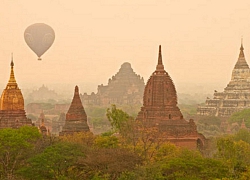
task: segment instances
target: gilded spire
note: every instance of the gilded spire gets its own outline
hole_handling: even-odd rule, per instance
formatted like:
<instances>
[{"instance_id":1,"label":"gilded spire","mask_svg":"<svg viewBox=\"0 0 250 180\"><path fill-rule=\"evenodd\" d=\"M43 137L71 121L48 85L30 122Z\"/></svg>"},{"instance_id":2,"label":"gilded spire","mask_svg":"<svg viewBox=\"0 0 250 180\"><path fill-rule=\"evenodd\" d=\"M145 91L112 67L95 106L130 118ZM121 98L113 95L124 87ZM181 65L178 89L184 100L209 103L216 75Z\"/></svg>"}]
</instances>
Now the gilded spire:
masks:
<instances>
[{"instance_id":1,"label":"gilded spire","mask_svg":"<svg viewBox=\"0 0 250 180\"><path fill-rule=\"evenodd\" d=\"M11 64L11 70L9 82L8 84L11 83L16 83L15 77L14 74L14 65L13 58L13 54L12 52L11 62L10 66Z\"/></svg>"},{"instance_id":2,"label":"gilded spire","mask_svg":"<svg viewBox=\"0 0 250 180\"><path fill-rule=\"evenodd\" d=\"M164 67L162 61L161 47L161 45L159 45L159 50L158 59L158 63L156 69L158 71L164 71Z\"/></svg>"}]
</instances>

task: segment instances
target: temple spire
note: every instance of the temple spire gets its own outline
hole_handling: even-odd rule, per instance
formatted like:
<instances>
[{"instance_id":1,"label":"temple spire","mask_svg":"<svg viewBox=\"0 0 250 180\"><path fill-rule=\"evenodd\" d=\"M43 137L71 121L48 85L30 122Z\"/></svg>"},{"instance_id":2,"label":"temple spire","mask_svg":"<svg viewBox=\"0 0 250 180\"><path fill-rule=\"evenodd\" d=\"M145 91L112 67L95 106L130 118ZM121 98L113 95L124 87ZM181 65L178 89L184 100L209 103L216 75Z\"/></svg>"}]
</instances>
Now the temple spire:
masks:
<instances>
[{"instance_id":1,"label":"temple spire","mask_svg":"<svg viewBox=\"0 0 250 180\"><path fill-rule=\"evenodd\" d=\"M11 67L11 71L10 76L9 83L16 83L15 77L14 74L14 65L13 58L13 54L12 52L11 61L11 65L10 63Z\"/></svg>"},{"instance_id":2,"label":"temple spire","mask_svg":"<svg viewBox=\"0 0 250 180\"><path fill-rule=\"evenodd\" d=\"M240 51L239 55L238 60L235 65L234 69L249 69L249 67L245 59L244 53L243 40L242 38L241 40L241 44Z\"/></svg>"},{"instance_id":3,"label":"temple spire","mask_svg":"<svg viewBox=\"0 0 250 180\"><path fill-rule=\"evenodd\" d=\"M156 69L158 71L164 71L164 67L162 61L161 47L161 45L159 45L159 50L158 59L158 63Z\"/></svg>"},{"instance_id":4,"label":"temple spire","mask_svg":"<svg viewBox=\"0 0 250 180\"><path fill-rule=\"evenodd\" d=\"M74 92L77 96L79 93L79 89L77 85L75 87L75 92Z\"/></svg>"},{"instance_id":5,"label":"temple spire","mask_svg":"<svg viewBox=\"0 0 250 180\"><path fill-rule=\"evenodd\" d=\"M243 42L243 38L241 38L241 44L239 57L244 57L244 51Z\"/></svg>"}]
</instances>

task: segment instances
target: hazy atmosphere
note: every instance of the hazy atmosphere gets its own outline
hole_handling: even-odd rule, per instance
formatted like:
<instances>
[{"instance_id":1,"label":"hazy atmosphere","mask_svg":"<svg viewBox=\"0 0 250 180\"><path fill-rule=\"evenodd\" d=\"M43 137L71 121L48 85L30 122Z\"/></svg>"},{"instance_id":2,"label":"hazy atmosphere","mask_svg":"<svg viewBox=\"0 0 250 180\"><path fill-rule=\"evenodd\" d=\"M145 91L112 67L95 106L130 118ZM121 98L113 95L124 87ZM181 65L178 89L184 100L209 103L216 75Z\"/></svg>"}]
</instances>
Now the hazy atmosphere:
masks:
<instances>
[{"instance_id":1,"label":"hazy atmosphere","mask_svg":"<svg viewBox=\"0 0 250 180\"><path fill-rule=\"evenodd\" d=\"M232 69L238 57L241 39L243 37L246 59L249 63L250 53L250 1L240 1L193 0L189 1L155 0L136 0L132 1L122 0L101 0L85 1L51 0L35 1L27 0L23 1L1 0L0 5L0 63L1 71L0 82L3 89L9 79L11 54L13 52L14 58L16 79L21 89L40 87L43 84L55 89L63 84L73 91L74 85L78 84L81 92L96 92L98 84L107 84L109 78L116 73L123 62L130 62L135 72L145 78L145 83L155 69L158 53L158 45L162 44L163 61L166 70L172 78L179 92L185 92L185 87L193 87L199 90L203 88L208 90L218 87L217 90L222 90L230 80ZM55 30L55 41L49 50L42 56L42 60L38 61L36 56L25 43L23 35L26 28L33 23L44 23L49 25Z\"/></svg>"}]
</instances>

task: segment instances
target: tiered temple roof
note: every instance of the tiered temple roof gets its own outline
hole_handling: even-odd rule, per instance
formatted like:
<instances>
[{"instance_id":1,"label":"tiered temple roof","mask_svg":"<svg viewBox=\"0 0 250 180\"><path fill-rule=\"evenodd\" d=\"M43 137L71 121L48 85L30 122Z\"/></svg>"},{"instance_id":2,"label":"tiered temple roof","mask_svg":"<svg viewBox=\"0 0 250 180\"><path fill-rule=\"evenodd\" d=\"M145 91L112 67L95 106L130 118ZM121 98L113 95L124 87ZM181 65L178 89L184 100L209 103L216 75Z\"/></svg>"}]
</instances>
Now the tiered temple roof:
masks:
<instances>
[{"instance_id":1,"label":"tiered temple roof","mask_svg":"<svg viewBox=\"0 0 250 180\"><path fill-rule=\"evenodd\" d=\"M168 141L169 140L177 145L195 149L198 145L202 147L205 143L205 137L197 132L196 126L192 118L189 122L184 119L182 114L180 110L177 105L177 96L175 87L173 82L171 78L164 68L162 61L161 46L159 48L158 63L155 70L149 79L147 83L144 91L143 102L143 107L141 107L141 111L138 113L137 120L142 121L146 121L151 126L156 127L161 131L165 133Z\"/></svg>"},{"instance_id":2,"label":"tiered temple roof","mask_svg":"<svg viewBox=\"0 0 250 180\"><path fill-rule=\"evenodd\" d=\"M241 44L239 56L237 61L232 72L231 80L230 81L227 86L224 90L223 92L219 92L215 91L214 93L214 97L211 99L208 98L205 103L205 106L199 106L197 110L197 114L201 115L220 116L225 117L229 116L235 112L237 112L247 108L250 108L250 70L245 58L243 45Z\"/></svg>"},{"instance_id":3,"label":"tiered temple roof","mask_svg":"<svg viewBox=\"0 0 250 180\"><path fill-rule=\"evenodd\" d=\"M108 84L109 85L104 86L103 84L98 86L98 90L97 94L93 93L91 95L87 95L86 93L82 96L83 104L88 105L102 105L119 104L123 105L130 104L142 104L142 102L143 90L145 86L143 78L136 74L131 67L131 63L126 62L121 65L121 67L117 73L109 79Z\"/></svg>"},{"instance_id":4,"label":"tiered temple roof","mask_svg":"<svg viewBox=\"0 0 250 180\"><path fill-rule=\"evenodd\" d=\"M8 127L13 128L17 128L24 125L30 125L31 127L32 123L31 120L26 117L26 114L24 108L24 101L22 93L18 86L15 79L14 72L14 64L13 59L12 57L11 64L11 69L9 81L5 89L3 90L0 101L0 128L6 128Z\"/></svg>"},{"instance_id":5,"label":"tiered temple roof","mask_svg":"<svg viewBox=\"0 0 250 180\"><path fill-rule=\"evenodd\" d=\"M63 127L62 132L59 133L59 135L72 134L75 132L85 132L90 131L87 122L87 117L79 95L79 91L78 86L75 86L75 89L74 96L69 109L66 115L65 125Z\"/></svg>"}]
</instances>

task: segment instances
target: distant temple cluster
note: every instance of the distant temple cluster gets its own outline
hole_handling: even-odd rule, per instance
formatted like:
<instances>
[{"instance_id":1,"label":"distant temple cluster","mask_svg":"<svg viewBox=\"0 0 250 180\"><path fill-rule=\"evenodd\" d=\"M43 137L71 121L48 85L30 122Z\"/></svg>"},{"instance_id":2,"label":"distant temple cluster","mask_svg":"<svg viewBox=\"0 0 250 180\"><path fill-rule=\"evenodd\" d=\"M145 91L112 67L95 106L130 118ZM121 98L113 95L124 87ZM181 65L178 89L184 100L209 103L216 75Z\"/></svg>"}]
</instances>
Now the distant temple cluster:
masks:
<instances>
[{"instance_id":1,"label":"distant temple cluster","mask_svg":"<svg viewBox=\"0 0 250 180\"><path fill-rule=\"evenodd\" d=\"M84 93L81 97L82 100L84 105L92 105L105 106L113 104L130 104L128 105L138 104L138 105L142 104L143 91L145 86L144 81L144 79L135 73L131 67L130 63L127 62L122 64L120 69L118 73L117 73L108 81L108 85L105 86L102 84L98 86L98 90L96 94L94 93L87 95L87 93Z\"/></svg>"},{"instance_id":2,"label":"distant temple cluster","mask_svg":"<svg viewBox=\"0 0 250 180\"><path fill-rule=\"evenodd\" d=\"M124 63L117 74L110 79L107 86L100 85L96 94L87 95L87 94L80 95L78 86L75 86L74 95L70 106L66 105L58 107L60 109L68 108L66 115L62 113L57 123L61 123L62 128L59 133L60 136L68 135L77 132L90 132L90 128L88 124L87 115L83 105L96 105L125 104L133 105L134 104L142 104L141 109L137 116L136 120L142 122L146 122L148 126L157 128L159 132L163 132L166 136L162 137L164 140L169 141L179 146L186 147L192 149L201 148L206 146L207 140L203 135L197 132L197 127L193 119L186 121L177 105L177 93L173 82L171 78L164 68L162 61L161 46L159 47L158 62L155 70L150 77L145 87L143 78L136 74L131 67L130 63ZM12 59L11 64L11 70L10 79L2 94L0 104L0 128L7 128L5 127L17 128L24 125L32 125L31 120L27 118L24 109L24 101L21 91L18 87L14 75L14 64ZM249 101L241 101L243 94L247 100L247 95L248 80L245 80L249 73L249 68L245 60L243 52L243 47L241 47L240 57L233 72L232 80L223 94L227 94L226 101L230 97L238 98L237 106L247 106ZM42 112L38 120L35 124L43 135L51 134L52 124L46 120L44 113ZM209 106L199 110L203 114L210 112L225 113L225 110L217 110ZM28 106L29 111L33 111L34 107L38 106L36 103ZM221 100L214 99L219 103L221 108ZM236 94L235 92L241 92L241 96ZM206 101L209 105L214 101ZM42 89L46 89L43 85ZM218 92L216 97L220 95ZM228 102L236 102L232 100Z\"/></svg>"},{"instance_id":3,"label":"distant temple cluster","mask_svg":"<svg viewBox=\"0 0 250 180\"><path fill-rule=\"evenodd\" d=\"M43 85L42 84L42 88L41 86L38 90L32 90L34 91L29 94L29 99L31 99L33 101L41 101L49 99L58 99L59 95L53 90L49 90L48 88Z\"/></svg>"},{"instance_id":4,"label":"distant temple cluster","mask_svg":"<svg viewBox=\"0 0 250 180\"><path fill-rule=\"evenodd\" d=\"M243 45L241 44L239 57L237 62L236 63L232 72L232 75L231 80L223 92L217 92L215 89L214 96L212 99L208 98L207 99L204 106L199 106L197 110L197 114L200 115L216 116L227 117L233 114L234 113L250 107L250 70L245 58Z\"/></svg>"}]
</instances>

